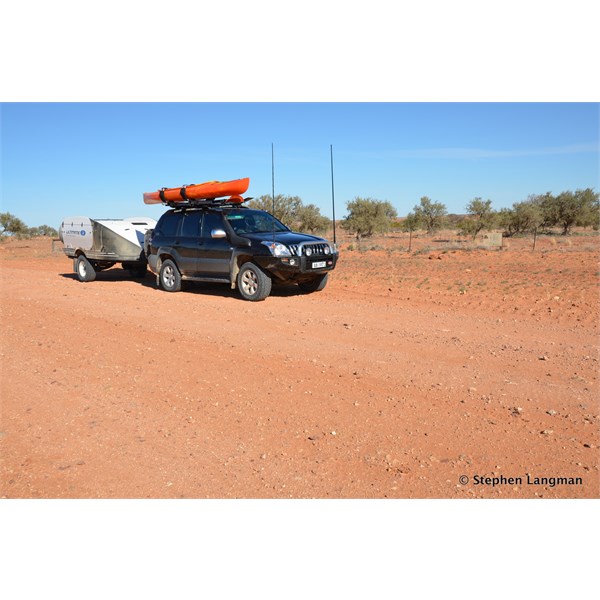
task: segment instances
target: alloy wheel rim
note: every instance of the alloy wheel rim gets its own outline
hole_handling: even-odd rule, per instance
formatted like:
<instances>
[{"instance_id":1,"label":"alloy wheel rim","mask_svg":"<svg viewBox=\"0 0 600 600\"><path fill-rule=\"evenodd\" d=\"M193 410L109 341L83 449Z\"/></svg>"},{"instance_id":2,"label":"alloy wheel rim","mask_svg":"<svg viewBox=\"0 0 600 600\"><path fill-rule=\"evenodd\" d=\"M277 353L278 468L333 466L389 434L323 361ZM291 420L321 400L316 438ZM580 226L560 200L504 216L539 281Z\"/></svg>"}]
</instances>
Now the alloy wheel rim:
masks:
<instances>
[{"instance_id":1,"label":"alloy wheel rim","mask_svg":"<svg viewBox=\"0 0 600 600\"><path fill-rule=\"evenodd\" d=\"M242 286L245 292L250 295L254 295L258 288L258 279L256 275L253 271L248 270L243 274L242 279Z\"/></svg>"},{"instance_id":2,"label":"alloy wheel rim","mask_svg":"<svg viewBox=\"0 0 600 600\"><path fill-rule=\"evenodd\" d=\"M164 269L163 276L163 281L167 287L173 287L175 278L173 268L169 266L168 266Z\"/></svg>"}]
</instances>

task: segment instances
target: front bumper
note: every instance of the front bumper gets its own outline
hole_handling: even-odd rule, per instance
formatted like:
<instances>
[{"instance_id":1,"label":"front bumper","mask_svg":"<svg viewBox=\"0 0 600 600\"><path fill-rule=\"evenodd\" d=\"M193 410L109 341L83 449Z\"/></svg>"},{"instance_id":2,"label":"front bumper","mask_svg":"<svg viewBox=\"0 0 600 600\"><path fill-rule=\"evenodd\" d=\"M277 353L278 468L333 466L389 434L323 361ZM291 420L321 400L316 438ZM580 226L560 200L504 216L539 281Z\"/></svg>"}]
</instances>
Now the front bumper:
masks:
<instances>
[{"instance_id":1,"label":"front bumper","mask_svg":"<svg viewBox=\"0 0 600 600\"><path fill-rule=\"evenodd\" d=\"M306 280L316 275L320 275L327 273L335 268L339 256L336 252L335 254L306 257L307 256L277 257L267 256L255 257L255 262L264 270L270 273L283 281L289 280L294 281Z\"/></svg>"}]
</instances>

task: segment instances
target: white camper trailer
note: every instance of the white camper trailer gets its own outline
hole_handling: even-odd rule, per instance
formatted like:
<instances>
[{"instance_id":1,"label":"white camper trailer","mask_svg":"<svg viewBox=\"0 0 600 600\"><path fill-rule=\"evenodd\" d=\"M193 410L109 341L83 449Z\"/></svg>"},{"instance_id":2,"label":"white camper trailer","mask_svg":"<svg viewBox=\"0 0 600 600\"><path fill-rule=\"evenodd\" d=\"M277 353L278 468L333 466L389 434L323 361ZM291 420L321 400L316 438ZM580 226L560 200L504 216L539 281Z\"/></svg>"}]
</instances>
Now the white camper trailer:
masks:
<instances>
[{"instance_id":1,"label":"white camper trailer","mask_svg":"<svg viewBox=\"0 0 600 600\"><path fill-rule=\"evenodd\" d=\"M96 279L96 272L110 268L119 262L134 277L142 277L146 275L147 262L143 247L145 233L156 226L156 220L145 217L135 217L123 219L92 219L87 217L78 216L64 218L58 232L63 245L63 252L73 260L74 271L81 282L90 281Z\"/></svg>"}]
</instances>

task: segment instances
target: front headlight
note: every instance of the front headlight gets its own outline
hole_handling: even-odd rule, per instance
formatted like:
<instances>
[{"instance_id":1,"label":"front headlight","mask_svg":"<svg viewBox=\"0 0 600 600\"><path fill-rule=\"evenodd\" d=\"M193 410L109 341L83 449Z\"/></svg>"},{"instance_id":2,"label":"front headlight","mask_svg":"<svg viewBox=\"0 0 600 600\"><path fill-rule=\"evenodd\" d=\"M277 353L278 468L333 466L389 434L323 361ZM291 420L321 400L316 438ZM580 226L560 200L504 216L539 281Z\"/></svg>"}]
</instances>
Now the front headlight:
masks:
<instances>
[{"instance_id":1,"label":"front headlight","mask_svg":"<svg viewBox=\"0 0 600 600\"><path fill-rule=\"evenodd\" d=\"M268 247L272 255L278 257L291 256L290 250L284 245L280 243L276 242L262 241L262 245L263 244Z\"/></svg>"}]
</instances>

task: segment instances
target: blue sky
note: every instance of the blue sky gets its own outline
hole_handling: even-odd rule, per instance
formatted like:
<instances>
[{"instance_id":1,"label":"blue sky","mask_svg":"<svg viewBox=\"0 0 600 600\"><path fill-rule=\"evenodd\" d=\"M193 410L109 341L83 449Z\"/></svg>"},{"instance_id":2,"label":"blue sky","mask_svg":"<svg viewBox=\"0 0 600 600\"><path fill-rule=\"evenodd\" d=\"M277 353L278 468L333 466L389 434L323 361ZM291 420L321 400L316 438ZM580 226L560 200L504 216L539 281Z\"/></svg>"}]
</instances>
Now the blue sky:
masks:
<instances>
[{"instance_id":1,"label":"blue sky","mask_svg":"<svg viewBox=\"0 0 600 600\"><path fill-rule=\"evenodd\" d=\"M2 209L21 217L29 226L48 224L56 227L64 216L79 214L94 217L160 216L165 207L143 205L142 193L167 186L250 177L249 195L256 197L271 192L271 142L275 150L275 194L297 195L331 217L330 143L334 151L336 217L344 216L346 202L358 196L390 201L401 215L407 214L423 195L444 203L450 212L461 213L473 197L491 198L494 208L507 207L531 194L589 187L599 190L599 105L592 103L96 103L3 103L1 117L2 164Z\"/></svg>"}]
</instances>

